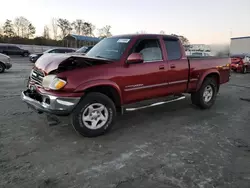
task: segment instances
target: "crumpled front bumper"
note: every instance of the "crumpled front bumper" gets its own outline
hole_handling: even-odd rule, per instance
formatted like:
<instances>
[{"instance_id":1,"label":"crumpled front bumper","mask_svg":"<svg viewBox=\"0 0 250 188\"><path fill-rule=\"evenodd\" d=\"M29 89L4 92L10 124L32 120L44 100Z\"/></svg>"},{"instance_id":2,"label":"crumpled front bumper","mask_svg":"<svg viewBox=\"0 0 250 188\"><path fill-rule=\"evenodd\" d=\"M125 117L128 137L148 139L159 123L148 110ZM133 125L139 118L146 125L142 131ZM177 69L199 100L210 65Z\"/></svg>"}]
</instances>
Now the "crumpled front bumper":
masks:
<instances>
[{"instance_id":1,"label":"crumpled front bumper","mask_svg":"<svg viewBox=\"0 0 250 188\"><path fill-rule=\"evenodd\" d=\"M50 95L45 95L35 92L34 92L29 89L27 90L22 92L21 97L22 101L23 101L30 107L39 113L43 113L43 112L56 115L63 116L69 115L80 100L80 97L58 97Z\"/></svg>"}]
</instances>

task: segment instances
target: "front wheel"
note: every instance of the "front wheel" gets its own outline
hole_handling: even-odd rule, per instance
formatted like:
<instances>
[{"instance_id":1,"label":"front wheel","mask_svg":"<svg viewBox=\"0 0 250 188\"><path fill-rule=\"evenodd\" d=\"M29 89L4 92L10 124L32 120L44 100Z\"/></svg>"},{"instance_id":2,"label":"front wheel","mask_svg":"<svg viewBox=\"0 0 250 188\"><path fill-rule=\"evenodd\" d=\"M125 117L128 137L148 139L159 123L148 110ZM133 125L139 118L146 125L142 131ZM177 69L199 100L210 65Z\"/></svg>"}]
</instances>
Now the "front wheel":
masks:
<instances>
[{"instance_id":1,"label":"front wheel","mask_svg":"<svg viewBox=\"0 0 250 188\"><path fill-rule=\"evenodd\" d=\"M5 67L3 63L0 62L0 73L3 73L5 71Z\"/></svg>"},{"instance_id":2,"label":"front wheel","mask_svg":"<svg viewBox=\"0 0 250 188\"><path fill-rule=\"evenodd\" d=\"M214 103L217 95L218 87L216 80L213 78L206 78L203 83L200 89L196 92L191 94L191 99L193 104L201 108L202 109L207 109L211 107Z\"/></svg>"},{"instance_id":3,"label":"front wheel","mask_svg":"<svg viewBox=\"0 0 250 188\"><path fill-rule=\"evenodd\" d=\"M83 136L90 137L94 137L99 136L109 131L114 123L116 115L116 109L114 104L112 100L104 94L100 93L93 92L86 95L80 102L74 110L71 116L72 124L75 130Z\"/></svg>"}]
</instances>

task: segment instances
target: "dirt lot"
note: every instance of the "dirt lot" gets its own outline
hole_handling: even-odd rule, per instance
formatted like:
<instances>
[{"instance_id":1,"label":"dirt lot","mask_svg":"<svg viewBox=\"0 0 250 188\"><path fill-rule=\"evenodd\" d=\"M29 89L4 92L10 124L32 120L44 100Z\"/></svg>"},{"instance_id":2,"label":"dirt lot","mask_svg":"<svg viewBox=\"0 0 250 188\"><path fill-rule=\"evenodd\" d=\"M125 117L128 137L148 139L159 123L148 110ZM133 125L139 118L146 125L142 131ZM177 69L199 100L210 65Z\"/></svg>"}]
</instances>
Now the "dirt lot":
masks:
<instances>
[{"instance_id":1,"label":"dirt lot","mask_svg":"<svg viewBox=\"0 0 250 188\"><path fill-rule=\"evenodd\" d=\"M191 105L190 98L174 103L130 113L118 118L117 124L109 134L96 138L84 138L76 134L71 126L66 123L53 127L48 127L44 115L39 115L29 109L20 99L20 91L25 88L25 79L28 75L32 66L26 58L14 58L15 63L12 69L0 75L0 187L23 188L45 187L76 188L98 187L104 188L108 187L127 188L147 188L152 187L163 188L190 188L194 187L205 188L221 187L230 188L244 188L250 186L250 112L250 103L239 98L250 98L250 74L233 74L230 83L222 86L215 105L212 109L204 111L199 110Z\"/></svg>"}]
</instances>

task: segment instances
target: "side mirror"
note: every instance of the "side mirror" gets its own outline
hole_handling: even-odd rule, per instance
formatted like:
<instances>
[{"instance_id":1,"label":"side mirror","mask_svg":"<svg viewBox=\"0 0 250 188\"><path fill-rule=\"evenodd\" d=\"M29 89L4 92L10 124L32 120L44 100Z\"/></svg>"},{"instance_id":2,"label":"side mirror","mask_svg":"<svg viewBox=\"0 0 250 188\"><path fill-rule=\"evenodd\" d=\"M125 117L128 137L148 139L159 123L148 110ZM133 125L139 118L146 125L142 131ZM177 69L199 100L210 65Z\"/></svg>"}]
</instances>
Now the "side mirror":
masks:
<instances>
[{"instance_id":1,"label":"side mirror","mask_svg":"<svg viewBox=\"0 0 250 188\"><path fill-rule=\"evenodd\" d=\"M127 59L127 63L129 64L133 64L142 63L144 61L142 55L139 53L133 53L129 55Z\"/></svg>"}]
</instances>

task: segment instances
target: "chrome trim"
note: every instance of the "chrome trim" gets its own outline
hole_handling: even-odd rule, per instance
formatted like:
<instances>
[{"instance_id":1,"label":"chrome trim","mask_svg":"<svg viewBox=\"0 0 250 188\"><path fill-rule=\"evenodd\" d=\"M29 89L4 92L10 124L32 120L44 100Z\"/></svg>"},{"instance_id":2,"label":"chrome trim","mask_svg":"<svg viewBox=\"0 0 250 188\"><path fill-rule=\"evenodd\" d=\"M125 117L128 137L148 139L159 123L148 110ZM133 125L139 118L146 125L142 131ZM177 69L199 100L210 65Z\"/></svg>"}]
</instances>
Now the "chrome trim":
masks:
<instances>
[{"instance_id":1,"label":"chrome trim","mask_svg":"<svg viewBox=\"0 0 250 188\"><path fill-rule=\"evenodd\" d=\"M129 111L133 111L147 108L155 106L158 106L164 104L173 102L185 99L187 97L184 96L183 96L179 97L179 98L167 101L165 101L154 103L149 105L143 106L136 108L127 108L124 110Z\"/></svg>"},{"instance_id":2,"label":"chrome trim","mask_svg":"<svg viewBox=\"0 0 250 188\"><path fill-rule=\"evenodd\" d=\"M169 85L173 84L177 84L181 83L188 82L188 80L178 80L180 81L169 82Z\"/></svg>"},{"instance_id":3,"label":"chrome trim","mask_svg":"<svg viewBox=\"0 0 250 188\"><path fill-rule=\"evenodd\" d=\"M194 79L190 79L190 81L198 81L198 79L196 78L192 78Z\"/></svg>"},{"instance_id":4,"label":"chrome trim","mask_svg":"<svg viewBox=\"0 0 250 188\"><path fill-rule=\"evenodd\" d=\"M141 85L141 84L132 85L126 86L124 87L133 87L135 88L127 88L123 90L126 91L130 91L142 89L152 88L161 86L165 86L170 85L183 83L188 82L188 80L179 80L181 81L177 81L166 83L157 84L145 86L139 87L134 87L134 86ZM192 79L190 81L196 81L199 79Z\"/></svg>"},{"instance_id":5,"label":"chrome trim","mask_svg":"<svg viewBox=\"0 0 250 188\"><path fill-rule=\"evenodd\" d=\"M23 101L35 108L39 111L47 112L54 111L71 111L78 103L80 101L80 97L73 97L75 98L67 97L58 97L51 95L42 95L41 93L42 100L41 102L34 99L29 96L29 94L25 94L25 92L22 92L21 97L22 101ZM49 103L46 102L47 99L49 99Z\"/></svg>"},{"instance_id":6,"label":"chrome trim","mask_svg":"<svg viewBox=\"0 0 250 188\"><path fill-rule=\"evenodd\" d=\"M162 84L157 84L145 86L134 88L123 89L125 90L123 91L130 91L142 89L152 88L166 85L170 85L167 83L160 83Z\"/></svg>"}]
</instances>

